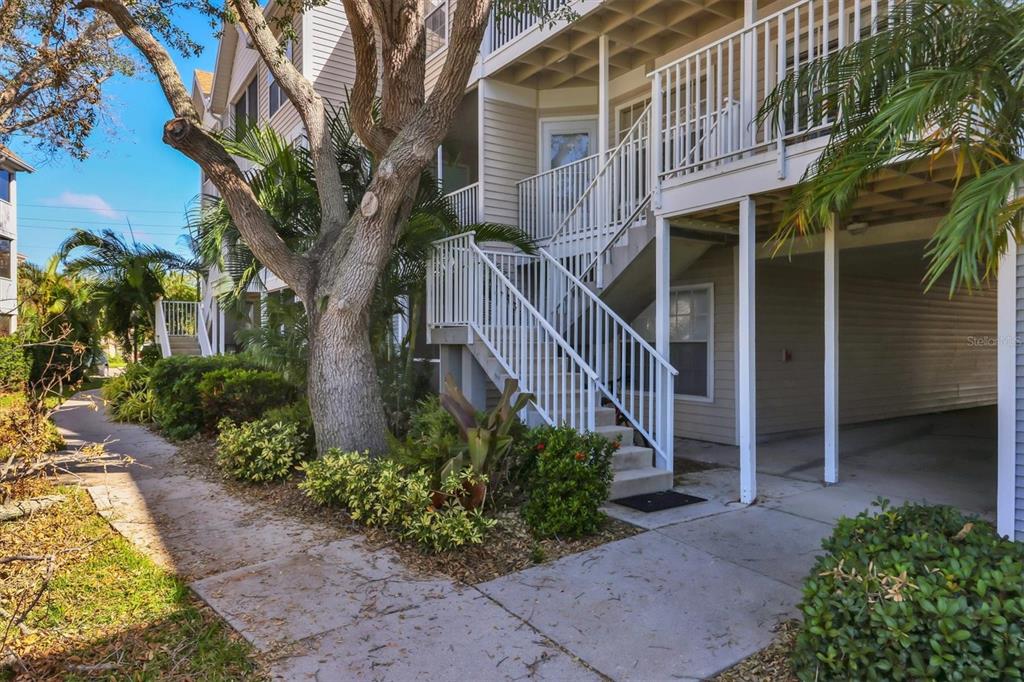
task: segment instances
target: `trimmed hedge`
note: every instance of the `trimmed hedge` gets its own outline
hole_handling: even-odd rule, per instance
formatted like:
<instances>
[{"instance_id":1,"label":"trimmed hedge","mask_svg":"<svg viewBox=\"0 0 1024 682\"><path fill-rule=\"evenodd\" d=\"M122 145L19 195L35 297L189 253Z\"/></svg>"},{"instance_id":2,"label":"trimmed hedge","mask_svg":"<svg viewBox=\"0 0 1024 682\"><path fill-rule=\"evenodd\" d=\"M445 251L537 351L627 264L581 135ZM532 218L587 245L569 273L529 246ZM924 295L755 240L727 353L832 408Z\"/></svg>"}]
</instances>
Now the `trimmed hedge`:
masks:
<instances>
[{"instance_id":1,"label":"trimmed hedge","mask_svg":"<svg viewBox=\"0 0 1024 682\"><path fill-rule=\"evenodd\" d=\"M239 368L223 368L206 373L198 383L197 390L204 415L203 427L209 432L214 431L219 421L225 418L240 422L252 421L262 416L268 409L287 405L296 398L296 390L281 374L266 370Z\"/></svg>"},{"instance_id":2,"label":"trimmed hedge","mask_svg":"<svg viewBox=\"0 0 1024 682\"><path fill-rule=\"evenodd\" d=\"M198 388L199 383L206 374L217 370L233 368L253 368L252 363L237 355L207 356L174 356L161 359L154 364L150 373L150 385L155 395L154 420L164 434L173 439L186 439L194 435L207 423ZM216 424L221 415L210 415L210 423Z\"/></svg>"},{"instance_id":3,"label":"trimmed hedge","mask_svg":"<svg viewBox=\"0 0 1024 682\"><path fill-rule=\"evenodd\" d=\"M263 419L269 422L294 425L303 439L302 448L304 454L311 457L317 455L314 425L308 403L305 398L300 398L294 402L283 406L270 408L263 415Z\"/></svg>"},{"instance_id":4,"label":"trimmed hedge","mask_svg":"<svg viewBox=\"0 0 1024 682\"><path fill-rule=\"evenodd\" d=\"M995 680L1020 679L1024 668L1024 545L1001 538L989 523L964 516L956 509L909 504L892 509L884 502L877 516L865 513L840 520L832 536L822 543L827 554L819 558L804 586L801 608L805 619L794 649L794 668L800 680Z\"/></svg>"},{"instance_id":5,"label":"trimmed hedge","mask_svg":"<svg viewBox=\"0 0 1024 682\"><path fill-rule=\"evenodd\" d=\"M0 340L0 391L18 391L23 389L29 378L30 366L30 361L19 340L11 336L2 336Z\"/></svg>"}]
</instances>

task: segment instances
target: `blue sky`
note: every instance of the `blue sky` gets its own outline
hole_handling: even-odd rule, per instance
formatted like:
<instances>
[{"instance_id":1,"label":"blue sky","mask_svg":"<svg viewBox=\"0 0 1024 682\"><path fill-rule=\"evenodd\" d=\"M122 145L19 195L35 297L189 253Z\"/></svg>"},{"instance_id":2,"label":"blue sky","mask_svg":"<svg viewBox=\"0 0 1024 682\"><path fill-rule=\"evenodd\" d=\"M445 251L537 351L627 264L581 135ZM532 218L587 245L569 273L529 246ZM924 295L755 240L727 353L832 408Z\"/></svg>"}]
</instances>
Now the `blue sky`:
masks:
<instances>
[{"instance_id":1,"label":"blue sky","mask_svg":"<svg viewBox=\"0 0 1024 682\"><path fill-rule=\"evenodd\" d=\"M184 251L178 239L184 230L186 208L198 191L198 170L194 163L162 142L162 126L172 115L154 76L147 69L134 78L108 82L104 92L115 118L111 125L94 131L89 141L93 154L82 163L63 156L46 161L31 147L13 141L11 147L37 169L35 173L18 176L19 252L39 265L50 257L74 228L92 229L113 228L129 237L128 222L132 224L135 240ZM208 20L196 15L181 18L177 23L206 48L199 57L186 60L176 55L176 60L187 86L191 87L193 68L212 70L217 44Z\"/></svg>"}]
</instances>

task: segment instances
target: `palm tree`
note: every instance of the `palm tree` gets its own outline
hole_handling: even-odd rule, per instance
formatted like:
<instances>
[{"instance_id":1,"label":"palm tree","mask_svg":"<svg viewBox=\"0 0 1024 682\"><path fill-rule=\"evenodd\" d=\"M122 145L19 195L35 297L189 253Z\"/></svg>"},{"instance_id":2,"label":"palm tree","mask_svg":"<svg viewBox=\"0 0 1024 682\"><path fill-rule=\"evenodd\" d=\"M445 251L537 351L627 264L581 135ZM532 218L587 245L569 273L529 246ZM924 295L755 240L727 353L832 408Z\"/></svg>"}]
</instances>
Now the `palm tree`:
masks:
<instances>
[{"instance_id":1,"label":"palm tree","mask_svg":"<svg viewBox=\"0 0 1024 682\"><path fill-rule=\"evenodd\" d=\"M510 243L529 253L535 251L533 241L516 227L492 223L462 224L450 201L440 191L433 177L423 174L410 213L393 249L393 255L377 285L371 316L371 341L380 366L400 364L408 381L411 376L415 352L415 332L425 304L425 268L432 241L473 230L478 240ZM298 252L307 249L318 237L320 206L309 153L301 146L288 143L270 127L251 127L239 139L227 132L221 141L232 155L250 161L254 167L248 178L260 202L271 217L281 238ZM231 285L221 297L228 304L239 300L262 268L243 242L225 206L216 199L201 198L188 217L201 260L208 266L215 265L230 277ZM331 131L350 211L355 211L373 175L371 155L359 145L344 108L332 114ZM246 333L246 339L262 358L288 347L288 356L293 357L297 335L273 325ZM410 315L409 332L395 350L392 321L397 313ZM294 325L294 314L283 315Z\"/></svg>"},{"instance_id":2,"label":"palm tree","mask_svg":"<svg viewBox=\"0 0 1024 682\"><path fill-rule=\"evenodd\" d=\"M78 229L59 248L59 256L70 276L85 273L94 277L96 281L94 295L103 313L103 323L107 331L113 333L127 354L136 360L142 343L151 335L154 327L155 303L164 293L163 278L168 269L189 270L194 266L176 253L154 246L126 242L123 237L112 230L106 229L97 234ZM72 254L80 250L85 252L72 258Z\"/></svg>"},{"instance_id":3,"label":"palm tree","mask_svg":"<svg viewBox=\"0 0 1024 682\"><path fill-rule=\"evenodd\" d=\"M794 192L776 234L779 245L793 237L827 229L831 214L845 215L871 177L884 167L953 156L957 172L950 208L927 247L930 262L926 285L931 286L943 275L951 276L951 290L978 287L994 271L1010 239L1020 240L1024 200L1016 191L1024 180L1024 4L1018 0L905 0L892 8L887 29L812 62L782 82L765 101L758 118L779 124L786 112L785 103L805 99L813 111L827 112L836 120L827 147Z\"/></svg>"}]
</instances>

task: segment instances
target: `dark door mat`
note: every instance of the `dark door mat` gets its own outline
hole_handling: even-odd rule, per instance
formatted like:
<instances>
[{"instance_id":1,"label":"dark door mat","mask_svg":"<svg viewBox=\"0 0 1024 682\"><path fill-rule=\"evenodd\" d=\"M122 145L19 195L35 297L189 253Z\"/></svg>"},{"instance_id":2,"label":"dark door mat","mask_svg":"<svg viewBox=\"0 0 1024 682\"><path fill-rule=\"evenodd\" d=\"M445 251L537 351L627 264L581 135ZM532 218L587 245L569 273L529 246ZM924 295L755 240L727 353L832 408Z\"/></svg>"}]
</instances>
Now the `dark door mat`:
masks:
<instances>
[{"instance_id":1,"label":"dark door mat","mask_svg":"<svg viewBox=\"0 0 1024 682\"><path fill-rule=\"evenodd\" d=\"M649 513L707 501L706 499L673 491L672 490L632 496L613 500L613 503L635 509L645 513Z\"/></svg>"}]
</instances>

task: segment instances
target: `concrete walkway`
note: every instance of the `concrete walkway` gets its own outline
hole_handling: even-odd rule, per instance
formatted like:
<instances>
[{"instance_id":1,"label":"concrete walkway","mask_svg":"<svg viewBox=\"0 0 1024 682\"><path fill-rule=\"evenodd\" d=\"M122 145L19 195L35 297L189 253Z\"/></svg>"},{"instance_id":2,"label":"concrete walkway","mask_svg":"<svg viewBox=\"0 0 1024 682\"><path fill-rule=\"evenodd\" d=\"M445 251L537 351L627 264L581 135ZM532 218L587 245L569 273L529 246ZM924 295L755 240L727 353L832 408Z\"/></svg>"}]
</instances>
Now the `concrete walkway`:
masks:
<instances>
[{"instance_id":1,"label":"concrete walkway","mask_svg":"<svg viewBox=\"0 0 1024 682\"><path fill-rule=\"evenodd\" d=\"M110 423L84 393L58 411L55 419L69 443L114 441L107 450L132 456L139 462L128 469L85 473L85 481L100 510L122 534L189 579L194 590L271 660L272 673L279 679L355 679L406 680L429 675L432 680L496 679L615 680L701 679L717 673L771 642L773 624L794 614L801 582L830 524L824 519L769 505L816 492L813 484L779 479L766 507L736 508L719 499L674 512L681 516L644 533L470 588L411 571L388 549L369 551L359 535L342 537L334 529L283 516L263 504L239 499L217 484L189 475L170 444L141 427Z\"/></svg>"}]
</instances>

